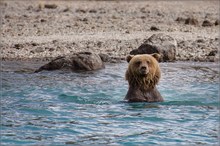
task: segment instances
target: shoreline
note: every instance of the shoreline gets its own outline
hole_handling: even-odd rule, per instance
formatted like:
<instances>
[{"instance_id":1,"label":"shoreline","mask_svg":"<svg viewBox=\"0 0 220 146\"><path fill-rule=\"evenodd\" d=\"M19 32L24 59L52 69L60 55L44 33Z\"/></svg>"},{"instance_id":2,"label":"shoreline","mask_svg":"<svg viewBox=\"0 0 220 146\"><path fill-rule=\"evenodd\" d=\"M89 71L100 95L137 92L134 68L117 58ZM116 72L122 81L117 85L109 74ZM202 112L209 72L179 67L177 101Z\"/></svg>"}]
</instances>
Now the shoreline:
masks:
<instances>
[{"instance_id":1,"label":"shoreline","mask_svg":"<svg viewBox=\"0 0 220 146\"><path fill-rule=\"evenodd\" d=\"M0 72L6 72L25 73L35 73L36 70L43 65L49 61L44 61L40 60L38 61L30 60L26 61L22 60L17 61L13 60L8 60L6 61L2 61L0 64ZM160 68L163 70L167 70L168 65L169 66L173 66L175 68L184 68L188 67L192 68L196 70L201 70L209 72L212 74L219 74L219 63L217 62L204 62L186 61L176 61L174 62L160 62ZM118 64L106 62L105 64L105 68L99 70L102 70L106 68L107 66L107 68L112 65L116 65ZM125 60L118 63L119 64L123 64L128 65L126 61ZM68 71L72 72L73 71L67 70L64 71L70 72ZM55 70L58 71L60 70Z\"/></svg>"}]
</instances>

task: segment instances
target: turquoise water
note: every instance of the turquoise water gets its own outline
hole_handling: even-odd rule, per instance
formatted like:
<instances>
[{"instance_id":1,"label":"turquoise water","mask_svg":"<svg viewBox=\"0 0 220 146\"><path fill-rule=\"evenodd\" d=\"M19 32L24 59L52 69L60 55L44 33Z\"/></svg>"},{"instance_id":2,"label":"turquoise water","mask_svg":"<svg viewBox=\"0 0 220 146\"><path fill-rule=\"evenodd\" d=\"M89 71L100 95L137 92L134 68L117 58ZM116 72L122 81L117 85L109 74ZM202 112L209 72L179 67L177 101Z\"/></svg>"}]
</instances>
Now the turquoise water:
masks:
<instances>
[{"instance_id":1,"label":"turquoise water","mask_svg":"<svg viewBox=\"0 0 220 146\"><path fill-rule=\"evenodd\" d=\"M67 144L74 145L129 145L214 145L218 145L219 125L219 76L218 65L214 63L204 63L179 62L175 63L161 63L162 75L158 88L166 102L158 103L128 103L122 100L126 94L128 87L127 83L124 79L124 74L128 63L112 64L106 65L105 69L93 72L77 73L58 71L50 72L46 71L39 73L32 73L28 67L34 67L30 64L18 70L18 63L9 64L9 69L4 63L1 71L2 81L1 98L1 144L6 145L63 145Z\"/></svg>"}]
</instances>

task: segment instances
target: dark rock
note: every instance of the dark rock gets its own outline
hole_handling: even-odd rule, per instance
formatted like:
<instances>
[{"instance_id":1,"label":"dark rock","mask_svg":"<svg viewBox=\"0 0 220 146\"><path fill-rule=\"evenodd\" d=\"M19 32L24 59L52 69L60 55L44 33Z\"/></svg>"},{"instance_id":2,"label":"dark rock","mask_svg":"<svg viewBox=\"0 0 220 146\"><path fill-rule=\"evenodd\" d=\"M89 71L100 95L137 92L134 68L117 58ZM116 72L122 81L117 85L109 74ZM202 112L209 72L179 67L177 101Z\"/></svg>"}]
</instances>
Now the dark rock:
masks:
<instances>
[{"instance_id":1,"label":"dark rock","mask_svg":"<svg viewBox=\"0 0 220 146\"><path fill-rule=\"evenodd\" d=\"M83 9L77 9L76 12L79 13L86 13L87 11Z\"/></svg>"},{"instance_id":2,"label":"dark rock","mask_svg":"<svg viewBox=\"0 0 220 146\"><path fill-rule=\"evenodd\" d=\"M37 46L37 43L34 42L30 44L33 46Z\"/></svg>"},{"instance_id":3,"label":"dark rock","mask_svg":"<svg viewBox=\"0 0 220 146\"><path fill-rule=\"evenodd\" d=\"M71 10L69 8L65 8L63 11L63 12L67 12Z\"/></svg>"},{"instance_id":4,"label":"dark rock","mask_svg":"<svg viewBox=\"0 0 220 146\"><path fill-rule=\"evenodd\" d=\"M215 25L219 25L220 21L220 20L216 20L215 23Z\"/></svg>"},{"instance_id":5,"label":"dark rock","mask_svg":"<svg viewBox=\"0 0 220 146\"><path fill-rule=\"evenodd\" d=\"M97 46L100 48L102 46L102 42L98 41L100 42L97 42Z\"/></svg>"},{"instance_id":6,"label":"dark rock","mask_svg":"<svg viewBox=\"0 0 220 146\"><path fill-rule=\"evenodd\" d=\"M89 20L86 18L82 18L84 19L80 19L80 21L84 21L85 22Z\"/></svg>"},{"instance_id":7,"label":"dark rock","mask_svg":"<svg viewBox=\"0 0 220 146\"><path fill-rule=\"evenodd\" d=\"M123 62L121 61L126 59L123 57L110 57L110 60L107 62L114 63L118 63Z\"/></svg>"},{"instance_id":8,"label":"dark rock","mask_svg":"<svg viewBox=\"0 0 220 146\"><path fill-rule=\"evenodd\" d=\"M152 31L156 31L161 30L155 26L151 26L150 30Z\"/></svg>"},{"instance_id":9,"label":"dark rock","mask_svg":"<svg viewBox=\"0 0 220 146\"><path fill-rule=\"evenodd\" d=\"M80 52L69 56L59 57L44 65L35 71L35 72L39 72L43 70L52 70L65 69L75 71L75 72L80 71L90 71L99 69L104 68L104 66L103 62L98 54L93 53L89 52Z\"/></svg>"},{"instance_id":10,"label":"dark rock","mask_svg":"<svg viewBox=\"0 0 220 146\"><path fill-rule=\"evenodd\" d=\"M67 62L69 61L64 58L66 57L59 57L55 59L50 62L49 63L42 66L34 72L39 72L43 70L50 70L48 71L53 70L62 69L60 68L65 67L66 63L72 64L70 63L72 62Z\"/></svg>"},{"instance_id":11,"label":"dark rock","mask_svg":"<svg viewBox=\"0 0 220 146\"><path fill-rule=\"evenodd\" d=\"M31 6L28 6L26 10L33 10L33 6L29 5Z\"/></svg>"},{"instance_id":12,"label":"dark rock","mask_svg":"<svg viewBox=\"0 0 220 146\"><path fill-rule=\"evenodd\" d=\"M213 26L213 23L209 22L211 21L205 20L204 20L202 24L203 27L208 27Z\"/></svg>"},{"instance_id":13,"label":"dark rock","mask_svg":"<svg viewBox=\"0 0 220 146\"><path fill-rule=\"evenodd\" d=\"M90 12L88 13L96 13L98 12L94 9L92 9L88 11Z\"/></svg>"},{"instance_id":14,"label":"dark rock","mask_svg":"<svg viewBox=\"0 0 220 146\"><path fill-rule=\"evenodd\" d=\"M48 9L56 9L57 7L57 5L55 4L45 4L44 7Z\"/></svg>"},{"instance_id":15,"label":"dark rock","mask_svg":"<svg viewBox=\"0 0 220 146\"><path fill-rule=\"evenodd\" d=\"M157 16L161 16L164 17L164 14L158 11L157 14Z\"/></svg>"},{"instance_id":16,"label":"dark rock","mask_svg":"<svg viewBox=\"0 0 220 146\"><path fill-rule=\"evenodd\" d=\"M199 39L198 38L197 43L205 43L205 40L203 39Z\"/></svg>"},{"instance_id":17,"label":"dark rock","mask_svg":"<svg viewBox=\"0 0 220 146\"><path fill-rule=\"evenodd\" d=\"M128 30L126 30L125 33L129 34L131 32Z\"/></svg>"},{"instance_id":18,"label":"dark rock","mask_svg":"<svg viewBox=\"0 0 220 146\"><path fill-rule=\"evenodd\" d=\"M11 19L13 17L9 15L5 15L5 19Z\"/></svg>"},{"instance_id":19,"label":"dark rock","mask_svg":"<svg viewBox=\"0 0 220 146\"><path fill-rule=\"evenodd\" d=\"M145 13L146 13L145 7L144 7L140 9L140 12Z\"/></svg>"},{"instance_id":20,"label":"dark rock","mask_svg":"<svg viewBox=\"0 0 220 146\"><path fill-rule=\"evenodd\" d=\"M131 55L144 54L146 54L159 53L159 49L155 46L149 45L151 44L144 44L146 43L142 44L139 48L138 46L138 49L135 49L130 52Z\"/></svg>"},{"instance_id":21,"label":"dark rock","mask_svg":"<svg viewBox=\"0 0 220 146\"><path fill-rule=\"evenodd\" d=\"M139 18L143 19L146 19L146 16L142 16Z\"/></svg>"},{"instance_id":22,"label":"dark rock","mask_svg":"<svg viewBox=\"0 0 220 146\"><path fill-rule=\"evenodd\" d=\"M16 44L15 43L14 48L18 49L18 50L22 48L24 46L21 44Z\"/></svg>"},{"instance_id":23,"label":"dark rock","mask_svg":"<svg viewBox=\"0 0 220 146\"><path fill-rule=\"evenodd\" d=\"M185 21L185 24L198 26L199 24L198 20L195 18L189 18L191 17L187 18Z\"/></svg>"},{"instance_id":24,"label":"dark rock","mask_svg":"<svg viewBox=\"0 0 220 146\"><path fill-rule=\"evenodd\" d=\"M207 56L215 56L217 54L217 50L212 50L212 52L211 50Z\"/></svg>"},{"instance_id":25,"label":"dark rock","mask_svg":"<svg viewBox=\"0 0 220 146\"><path fill-rule=\"evenodd\" d=\"M175 21L180 22L185 22L186 20L186 19L182 17L178 17Z\"/></svg>"},{"instance_id":26,"label":"dark rock","mask_svg":"<svg viewBox=\"0 0 220 146\"><path fill-rule=\"evenodd\" d=\"M45 50L51 51L49 52L55 51L55 48L47 47L45 47Z\"/></svg>"},{"instance_id":27,"label":"dark rock","mask_svg":"<svg viewBox=\"0 0 220 146\"><path fill-rule=\"evenodd\" d=\"M172 37L168 35L162 34L164 33L158 33L160 34L155 34L153 35L149 38L137 49L132 50L130 53L132 55L142 54L146 54L159 53L161 56L160 61L165 62L175 61L176 60L177 48L177 44L176 40Z\"/></svg>"},{"instance_id":28,"label":"dark rock","mask_svg":"<svg viewBox=\"0 0 220 146\"><path fill-rule=\"evenodd\" d=\"M54 44L58 42L58 40L53 40L52 43Z\"/></svg>"},{"instance_id":29,"label":"dark rock","mask_svg":"<svg viewBox=\"0 0 220 146\"><path fill-rule=\"evenodd\" d=\"M110 56L106 54L100 53L99 55L102 61L105 62L109 62L111 60Z\"/></svg>"},{"instance_id":30,"label":"dark rock","mask_svg":"<svg viewBox=\"0 0 220 146\"><path fill-rule=\"evenodd\" d=\"M213 62L217 61L215 56L208 56L206 60L206 61Z\"/></svg>"},{"instance_id":31,"label":"dark rock","mask_svg":"<svg viewBox=\"0 0 220 146\"><path fill-rule=\"evenodd\" d=\"M41 19L40 22L46 22L46 20L45 19Z\"/></svg>"}]
</instances>

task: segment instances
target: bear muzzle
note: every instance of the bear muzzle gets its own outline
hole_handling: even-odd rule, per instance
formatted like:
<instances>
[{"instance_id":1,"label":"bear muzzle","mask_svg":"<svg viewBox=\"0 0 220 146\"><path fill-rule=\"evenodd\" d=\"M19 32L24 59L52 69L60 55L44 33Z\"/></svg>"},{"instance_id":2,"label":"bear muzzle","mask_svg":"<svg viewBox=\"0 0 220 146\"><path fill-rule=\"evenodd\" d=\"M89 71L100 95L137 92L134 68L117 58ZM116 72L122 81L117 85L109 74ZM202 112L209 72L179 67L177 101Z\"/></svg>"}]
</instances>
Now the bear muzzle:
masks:
<instances>
[{"instance_id":1,"label":"bear muzzle","mask_svg":"<svg viewBox=\"0 0 220 146\"><path fill-rule=\"evenodd\" d=\"M139 71L141 75L142 75L146 76L149 72L149 71L148 67L144 66L142 66Z\"/></svg>"}]
</instances>

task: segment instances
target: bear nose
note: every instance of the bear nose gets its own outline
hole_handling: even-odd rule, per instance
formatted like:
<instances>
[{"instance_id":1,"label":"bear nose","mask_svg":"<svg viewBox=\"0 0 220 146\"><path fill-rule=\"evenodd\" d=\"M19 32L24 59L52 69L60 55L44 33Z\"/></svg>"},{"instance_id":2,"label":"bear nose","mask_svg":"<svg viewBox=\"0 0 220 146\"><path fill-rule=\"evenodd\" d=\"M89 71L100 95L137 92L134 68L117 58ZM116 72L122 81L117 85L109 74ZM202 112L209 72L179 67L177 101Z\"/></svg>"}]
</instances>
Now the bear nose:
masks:
<instances>
[{"instance_id":1,"label":"bear nose","mask_svg":"<svg viewBox=\"0 0 220 146\"><path fill-rule=\"evenodd\" d=\"M147 69L146 66L143 66L142 65L141 70L146 70Z\"/></svg>"}]
</instances>

